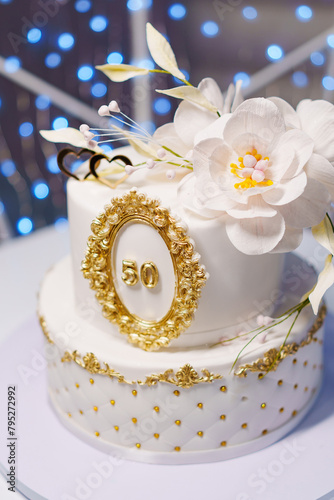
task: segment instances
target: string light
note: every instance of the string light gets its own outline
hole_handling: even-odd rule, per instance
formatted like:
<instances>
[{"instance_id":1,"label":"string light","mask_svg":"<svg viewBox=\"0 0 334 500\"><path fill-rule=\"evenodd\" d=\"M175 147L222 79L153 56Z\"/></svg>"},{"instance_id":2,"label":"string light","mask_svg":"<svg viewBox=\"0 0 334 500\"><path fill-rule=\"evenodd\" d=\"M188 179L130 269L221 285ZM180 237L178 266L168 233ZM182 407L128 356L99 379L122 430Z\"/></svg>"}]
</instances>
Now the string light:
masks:
<instances>
[{"instance_id":1,"label":"string light","mask_svg":"<svg viewBox=\"0 0 334 500\"><path fill-rule=\"evenodd\" d=\"M185 6L184 5L179 3L175 3L169 7L168 12L169 17L175 20L179 20L183 19L186 15L187 14L187 10Z\"/></svg>"},{"instance_id":2,"label":"string light","mask_svg":"<svg viewBox=\"0 0 334 500\"><path fill-rule=\"evenodd\" d=\"M28 234L32 231L33 227L33 223L31 219L27 217L22 217L24 218L20 218L17 222L17 230L20 234L24 235Z\"/></svg>"},{"instance_id":3,"label":"string light","mask_svg":"<svg viewBox=\"0 0 334 500\"><path fill-rule=\"evenodd\" d=\"M72 34L68 33L64 33L58 36L58 45L62 50L67 51L65 50L70 50L73 46L75 42L74 36Z\"/></svg>"},{"instance_id":4,"label":"string light","mask_svg":"<svg viewBox=\"0 0 334 500\"><path fill-rule=\"evenodd\" d=\"M280 59L284 56L284 52L282 48L278 45L274 44L269 46L268 47L266 51L267 58L272 61L276 61Z\"/></svg>"},{"instance_id":5,"label":"string light","mask_svg":"<svg viewBox=\"0 0 334 500\"><path fill-rule=\"evenodd\" d=\"M213 21L205 21L201 26L201 31L204 36L211 38L216 36L219 32L219 27L217 23Z\"/></svg>"}]
</instances>

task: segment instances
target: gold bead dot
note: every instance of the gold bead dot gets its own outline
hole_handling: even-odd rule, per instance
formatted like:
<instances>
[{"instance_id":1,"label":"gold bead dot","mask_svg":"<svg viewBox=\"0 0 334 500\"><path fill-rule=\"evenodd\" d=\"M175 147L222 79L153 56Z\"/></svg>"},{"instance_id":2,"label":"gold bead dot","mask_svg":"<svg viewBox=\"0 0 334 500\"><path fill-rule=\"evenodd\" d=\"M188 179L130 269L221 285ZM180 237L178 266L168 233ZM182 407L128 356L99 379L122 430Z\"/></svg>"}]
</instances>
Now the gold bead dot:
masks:
<instances>
[{"instance_id":1,"label":"gold bead dot","mask_svg":"<svg viewBox=\"0 0 334 500\"><path fill-rule=\"evenodd\" d=\"M180 420L176 420L175 423L175 424L179 426L180 424L181 426L181 421Z\"/></svg>"},{"instance_id":2,"label":"gold bead dot","mask_svg":"<svg viewBox=\"0 0 334 500\"><path fill-rule=\"evenodd\" d=\"M294 387L294 389L297 389L298 388L298 384L295 384Z\"/></svg>"},{"instance_id":3,"label":"gold bead dot","mask_svg":"<svg viewBox=\"0 0 334 500\"><path fill-rule=\"evenodd\" d=\"M178 446L177 446L173 449L178 452L182 449Z\"/></svg>"},{"instance_id":4,"label":"gold bead dot","mask_svg":"<svg viewBox=\"0 0 334 500\"><path fill-rule=\"evenodd\" d=\"M317 365L315 363L313 366L313 369L316 369L317 367Z\"/></svg>"},{"instance_id":5,"label":"gold bead dot","mask_svg":"<svg viewBox=\"0 0 334 500\"><path fill-rule=\"evenodd\" d=\"M135 425L137 422L137 418L133 417L135 418L132 418L132 421Z\"/></svg>"},{"instance_id":6,"label":"gold bead dot","mask_svg":"<svg viewBox=\"0 0 334 500\"><path fill-rule=\"evenodd\" d=\"M221 386L220 389L221 392L226 392L227 391L227 387L225 386Z\"/></svg>"},{"instance_id":7,"label":"gold bead dot","mask_svg":"<svg viewBox=\"0 0 334 500\"><path fill-rule=\"evenodd\" d=\"M223 441L219 444L224 447L225 447L227 443L226 441Z\"/></svg>"},{"instance_id":8,"label":"gold bead dot","mask_svg":"<svg viewBox=\"0 0 334 500\"><path fill-rule=\"evenodd\" d=\"M244 423L240 426L244 429L246 429L248 425L247 423Z\"/></svg>"},{"instance_id":9,"label":"gold bead dot","mask_svg":"<svg viewBox=\"0 0 334 500\"><path fill-rule=\"evenodd\" d=\"M68 417L72 417L72 414L70 413L68 413Z\"/></svg>"},{"instance_id":10,"label":"gold bead dot","mask_svg":"<svg viewBox=\"0 0 334 500\"><path fill-rule=\"evenodd\" d=\"M293 360L293 364L296 364L297 363L297 359L295 357Z\"/></svg>"},{"instance_id":11,"label":"gold bead dot","mask_svg":"<svg viewBox=\"0 0 334 500\"><path fill-rule=\"evenodd\" d=\"M278 386L281 386L283 384L283 380L280 379L277 383Z\"/></svg>"},{"instance_id":12,"label":"gold bead dot","mask_svg":"<svg viewBox=\"0 0 334 500\"><path fill-rule=\"evenodd\" d=\"M76 388L79 388L80 387L78 383L75 384Z\"/></svg>"},{"instance_id":13,"label":"gold bead dot","mask_svg":"<svg viewBox=\"0 0 334 500\"><path fill-rule=\"evenodd\" d=\"M160 410L161 409L157 406L155 406L154 409L155 412L159 412Z\"/></svg>"},{"instance_id":14,"label":"gold bead dot","mask_svg":"<svg viewBox=\"0 0 334 500\"><path fill-rule=\"evenodd\" d=\"M133 390L132 393L133 396L137 396L137 391L135 390Z\"/></svg>"},{"instance_id":15,"label":"gold bead dot","mask_svg":"<svg viewBox=\"0 0 334 500\"><path fill-rule=\"evenodd\" d=\"M227 415L224 414L220 415L220 419L223 420L227 419L226 418L226 416Z\"/></svg>"},{"instance_id":16,"label":"gold bead dot","mask_svg":"<svg viewBox=\"0 0 334 500\"><path fill-rule=\"evenodd\" d=\"M119 426L114 426L115 431L119 431Z\"/></svg>"},{"instance_id":17,"label":"gold bead dot","mask_svg":"<svg viewBox=\"0 0 334 500\"><path fill-rule=\"evenodd\" d=\"M202 431L198 431L197 434L198 436L202 437L204 434L204 432Z\"/></svg>"},{"instance_id":18,"label":"gold bead dot","mask_svg":"<svg viewBox=\"0 0 334 500\"><path fill-rule=\"evenodd\" d=\"M159 434L157 433L155 433L154 436L154 438L158 439L159 438Z\"/></svg>"},{"instance_id":19,"label":"gold bead dot","mask_svg":"<svg viewBox=\"0 0 334 500\"><path fill-rule=\"evenodd\" d=\"M98 411L98 407L96 406L93 407L93 408L96 413Z\"/></svg>"},{"instance_id":20,"label":"gold bead dot","mask_svg":"<svg viewBox=\"0 0 334 500\"><path fill-rule=\"evenodd\" d=\"M303 364L304 368L305 367L308 365L308 361L305 361Z\"/></svg>"},{"instance_id":21,"label":"gold bead dot","mask_svg":"<svg viewBox=\"0 0 334 500\"><path fill-rule=\"evenodd\" d=\"M261 406L262 409L265 409L266 407L266 403L262 403Z\"/></svg>"},{"instance_id":22,"label":"gold bead dot","mask_svg":"<svg viewBox=\"0 0 334 500\"><path fill-rule=\"evenodd\" d=\"M179 390L175 390L173 393L175 394L173 395L179 396L180 395L180 391Z\"/></svg>"},{"instance_id":23,"label":"gold bead dot","mask_svg":"<svg viewBox=\"0 0 334 500\"><path fill-rule=\"evenodd\" d=\"M98 438L100 435L101 434L97 431L96 430L95 434Z\"/></svg>"},{"instance_id":24,"label":"gold bead dot","mask_svg":"<svg viewBox=\"0 0 334 500\"><path fill-rule=\"evenodd\" d=\"M284 411L284 407L281 407L279 410L280 413L283 413Z\"/></svg>"},{"instance_id":25,"label":"gold bead dot","mask_svg":"<svg viewBox=\"0 0 334 500\"><path fill-rule=\"evenodd\" d=\"M89 381L91 384L94 384L94 381L91 377Z\"/></svg>"},{"instance_id":26,"label":"gold bead dot","mask_svg":"<svg viewBox=\"0 0 334 500\"><path fill-rule=\"evenodd\" d=\"M304 388L305 393L306 392L310 389L306 386L305 388Z\"/></svg>"},{"instance_id":27,"label":"gold bead dot","mask_svg":"<svg viewBox=\"0 0 334 500\"><path fill-rule=\"evenodd\" d=\"M196 405L200 408L203 408L203 403L199 403Z\"/></svg>"},{"instance_id":28,"label":"gold bead dot","mask_svg":"<svg viewBox=\"0 0 334 500\"><path fill-rule=\"evenodd\" d=\"M138 449L141 448L141 444L140 443L136 443L136 446Z\"/></svg>"},{"instance_id":29,"label":"gold bead dot","mask_svg":"<svg viewBox=\"0 0 334 500\"><path fill-rule=\"evenodd\" d=\"M83 415L83 411L81 410L79 410L79 412L82 416Z\"/></svg>"},{"instance_id":30,"label":"gold bead dot","mask_svg":"<svg viewBox=\"0 0 334 500\"><path fill-rule=\"evenodd\" d=\"M295 417L296 416L298 412L295 410L292 412L292 416Z\"/></svg>"},{"instance_id":31,"label":"gold bead dot","mask_svg":"<svg viewBox=\"0 0 334 500\"><path fill-rule=\"evenodd\" d=\"M66 392L68 392L68 388L66 387L64 388Z\"/></svg>"},{"instance_id":32,"label":"gold bead dot","mask_svg":"<svg viewBox=\"0 0 334 500\"><path fill-rule=\"evenodd\" d=\"M110 404L113 405L115 405L115 400L110 400Z\"/></svg>"},{"instance_id":33,"label":"gold bead dot","mask_svg":"<svg viewBox=\"0 0 334 500\"><path fill-rule=\"evenodd\" d=\"M266 435L268 432L267 428L266 430L265 428L262 432L262 435Z\"/></svg>"},{"instance_id":34,"label":"gold bead dot","mask_svg":"<svg viewBox=\"0 0 334 500\"><path fill-rule=\"evenodd\" d=\"M263 373L259 373L258 375L258 379L262 379L264 376L264 374Z\"/></svg>"}]
</instances>

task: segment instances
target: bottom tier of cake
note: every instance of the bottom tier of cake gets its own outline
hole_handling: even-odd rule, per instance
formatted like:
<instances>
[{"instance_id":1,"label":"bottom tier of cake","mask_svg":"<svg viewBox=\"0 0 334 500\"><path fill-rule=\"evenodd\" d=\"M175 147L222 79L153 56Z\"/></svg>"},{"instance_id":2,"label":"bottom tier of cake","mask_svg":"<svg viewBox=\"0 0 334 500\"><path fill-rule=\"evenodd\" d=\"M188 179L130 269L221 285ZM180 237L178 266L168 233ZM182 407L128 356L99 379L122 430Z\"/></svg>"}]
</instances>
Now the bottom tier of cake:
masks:
<instances>
[{"instance_id":1,"label":"bottom tier of cake","mask_svg":"<svg viewBox=\"0 0 334 500\"><path fill-rule=\"evenodd\" d=\"M323 306L316 319L308 306L303 310L282 350L293 317L254 339L240 355L235 367L231 370L234 361L251 336L216 346L205 346L188 350L171 348L152 353L144 352L128 343L123 336L115 337L94 327L94 315L101 313L94 301L75 311L70 262L68 257L50 270L43 283L40 296L40 322L46 338L46 354L49 372L49 390L51 403L64 424L74 433L97 448L137 461L168 464L208 462L228 459L258 450L276 441L297 425L314 402L322 381L322 327L325 311ZM296 304L315 278L309 267L308 279L301 279L294 293L285 292L284 311ZM302 262L292 255L287 265L297 264Z\"/></svg>"}]
</instances>

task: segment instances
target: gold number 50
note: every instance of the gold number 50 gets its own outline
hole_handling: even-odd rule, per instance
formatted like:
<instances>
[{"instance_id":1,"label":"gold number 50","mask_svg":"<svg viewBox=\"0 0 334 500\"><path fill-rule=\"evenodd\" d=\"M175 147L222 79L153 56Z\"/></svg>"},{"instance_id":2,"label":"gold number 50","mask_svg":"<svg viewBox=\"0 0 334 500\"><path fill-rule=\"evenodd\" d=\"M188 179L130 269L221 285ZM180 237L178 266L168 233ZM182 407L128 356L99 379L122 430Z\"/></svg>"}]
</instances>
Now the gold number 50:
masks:
<instances>
[{"instance_id":1,"label":"gold number 50","mask_svg":"<svg viewBox=\"0 0 334 500\"><path fill-rule=\"evenodd\" d=\"M144 262L140 269L140 278L143 285L147 288L153 288L157 285L159 278L159 273L156 265L152 262ZM136 261L130 260L122 260L122 275L121 277L125 284L129 286L134 286L139 280L139 278Z\"/></svg>"}]
</instances>

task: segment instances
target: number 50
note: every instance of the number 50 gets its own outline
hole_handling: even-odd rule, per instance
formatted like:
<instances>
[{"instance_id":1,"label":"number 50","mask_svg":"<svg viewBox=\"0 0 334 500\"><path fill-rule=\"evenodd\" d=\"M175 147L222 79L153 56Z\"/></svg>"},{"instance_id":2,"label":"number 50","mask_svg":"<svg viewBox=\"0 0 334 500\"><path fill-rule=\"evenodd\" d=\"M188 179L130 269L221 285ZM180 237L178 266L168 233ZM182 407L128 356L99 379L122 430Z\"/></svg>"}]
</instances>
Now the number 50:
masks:
<instances>
[{"instance_id":1,"label":"number 50","mask_svg":"<svg viewBox=\"0 0 334 500\"><path fill-rule=\"evenodd\" d=\"M159 273L156 265L152 262L144 262L140 269L140 278L143 285L147 288L153 288L157 285L159 278ZM139 276L136 261L130 260L122 260L122 275L121 277L125 284L129 286L134 286L139 280Z\"/></svg>"}]
</instances>

